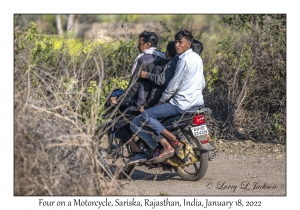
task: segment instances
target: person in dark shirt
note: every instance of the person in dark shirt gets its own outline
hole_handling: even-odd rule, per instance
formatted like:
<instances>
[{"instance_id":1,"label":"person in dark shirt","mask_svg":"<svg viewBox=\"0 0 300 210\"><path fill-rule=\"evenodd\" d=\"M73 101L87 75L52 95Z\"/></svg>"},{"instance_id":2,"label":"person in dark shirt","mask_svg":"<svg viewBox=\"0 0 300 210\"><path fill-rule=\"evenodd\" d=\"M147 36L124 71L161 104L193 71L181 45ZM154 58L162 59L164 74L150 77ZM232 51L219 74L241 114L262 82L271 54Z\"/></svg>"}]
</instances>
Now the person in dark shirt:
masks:
<instances>
[{"instance_id":1,"label":"person in dark shirt","mask_svg":"<svg viewBox=\"0 0 300 210\"><path fill-rule=\"evenodd\" d=\"M175 45L175 41L170 41L167 48L169 49L170 53L165 55L172 58L163 66L155 66L155 63L152 63L148 64L147 69L146 71L141 70L140 74L140 78L148 79L148 80L157 85L162 85L166 86L167 84L171 79L173 77L176 66L178 60L178 56L175 57L176 53ZM203 45L200 41L193 39L193 43L192 43L191 47L193 51L200 55L202 53L203 49ZM155 69L153 68L163 68L165 69L158 71L162 73L159 74L155 74L151 73L151 69ZM166 60L163 61L166 62Z\"/></svg>"},{"instance_id":2,"label":"person in dark shirt","mask_svg":"<svg viewBox=\"0 0 300 210\"><path fill-rule=\"evenodd\" d=\"M153 99L154 94L150 94L152 90L152 85L150 81L138 77L142 68L146 70L150 68L146 67L151 63L158 62L165 59L165 54L156 49L158 38L154 32L150 32L144 31L139 36L139 44L138 46L140 53L136 58L132 70L132 75L129 84L123 97L120 98L122 105L129 107L131 112L140 111L140 107L147 108L154 104L149 105ZM112 96L111 101L113 104L117 104L117 98ZM151 73L161 73L152 70L151 68Z\"/></svg>"},{"instance_id":3,"label":"person in dark shirt","mask_svg":"<svg viewBox=\"0 0 300 210\"><path fill-rule=\"evenodd\" d=\"M158 41L158 37L154 32L150 32L144 31L139 36L139 43L138 47L140 54L136 58L132 70L132 75L128 86L124 93L119 97L111 97L110 100L111 104L115 105L120 103L121 111L123 111L122 118L117 121L114 126L117 131L116 133L116 137L121 139L123 143L128 141L134 153L145 159L147 158L145 152L144 154L132 138L132 133L129 128L129 122L141 113L139 111L152 106L159 101L159 97L155 91L156 90L152 90L153 85L150 81L140 78L139 77L139 73L142 68L147 69L147 64L155 62L159 62L165 58L165 54L161 52L156 48ZM150 147L155 147L155 145L152 141ZM155 73L157 71L151 71L151 73Z\"/></svg>"},{"instance_id":4,"label":"person in dark shirt","mask_svg":"<svg viewBox=\"0 0 300 210\"><path fill-rule=\"evenodd\" d=\"M149 63L145 68L146 71L143 72L148 72L152 75L157 75L162 74L165 68L165 66L169 63L175 63L172 61L173 62L169 62L176 56L175 41L170 41L167 46L167 48L165 52L166 59L161 59L152 63ZM150 97L153 101L147 102L149 106L147 107L151 107L158 103L159 99L161 98L162 94L166 87L166 85L155 84L149 80L148 81L152 86L151 90ZM145 141L153 151L151 155L147 159L147 160L151 160L152 158L160 153L162 148L161 145L159 145L153 144L153 141ZM131 164L139 162L144 162L146 161L140 153L134 153L133 157L127 162L127 164ZM145 110L141 107L140 111L142 112ZM152 131L147 129L148 128L146 126L145 130Z\"/></svg>"}]
</instances>

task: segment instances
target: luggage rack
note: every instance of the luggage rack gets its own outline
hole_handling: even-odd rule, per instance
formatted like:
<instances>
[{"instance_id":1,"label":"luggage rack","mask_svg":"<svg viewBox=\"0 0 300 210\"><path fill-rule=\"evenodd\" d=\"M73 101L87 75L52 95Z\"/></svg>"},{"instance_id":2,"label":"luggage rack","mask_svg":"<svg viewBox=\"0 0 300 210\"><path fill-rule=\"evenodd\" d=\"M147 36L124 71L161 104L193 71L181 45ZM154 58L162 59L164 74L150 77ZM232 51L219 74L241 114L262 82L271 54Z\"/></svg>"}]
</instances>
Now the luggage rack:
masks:
<instances>
[{"instance_id":1,"label":"luggage rack","mask_svg":"<svg viewBox=\"0 0 300 210\"><path fill-rule=\"evenodd\" d=\"M162 121L162 122L168 130L169 129L176 129L176 128L185 126L188 124L189 120L192 120L195 115L198 114L205 113L203 114L211 113L211 110L208 108L203 108L192 110L190 110L196 107L192 107L192 108L183 112L183 114L174 116L172 116L163 120Z\"/></svg>"}]
</instances>

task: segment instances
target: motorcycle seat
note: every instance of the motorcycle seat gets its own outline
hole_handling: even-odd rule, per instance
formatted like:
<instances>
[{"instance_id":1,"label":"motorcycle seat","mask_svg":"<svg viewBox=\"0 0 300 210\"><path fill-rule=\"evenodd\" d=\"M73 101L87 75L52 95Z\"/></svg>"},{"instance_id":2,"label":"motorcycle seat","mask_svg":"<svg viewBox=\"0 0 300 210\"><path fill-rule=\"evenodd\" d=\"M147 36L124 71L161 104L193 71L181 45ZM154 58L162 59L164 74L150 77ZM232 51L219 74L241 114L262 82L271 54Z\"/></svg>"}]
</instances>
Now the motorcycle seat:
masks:
<instances>
[{"instance_id":1,"label":"motorcycle seat","mask_svg":"<svg viewBox=\"0 0 300 210\"><path fill-rule=\"evenodd\" d=\"M162 119L162 124L167 125L169 125L175 122L176 121L178 121L181 117L181 121L183 121L191 119L193 117L194 113L191 113L187 111L192 111L199 110L203 108L203 106L194 106L196 107L191 107L191 108L187 110L182 114L172 116ZM183 117L181 116L184 115ZM188 113L185 113L186 112Z\"/></svg>"}]
</instances>

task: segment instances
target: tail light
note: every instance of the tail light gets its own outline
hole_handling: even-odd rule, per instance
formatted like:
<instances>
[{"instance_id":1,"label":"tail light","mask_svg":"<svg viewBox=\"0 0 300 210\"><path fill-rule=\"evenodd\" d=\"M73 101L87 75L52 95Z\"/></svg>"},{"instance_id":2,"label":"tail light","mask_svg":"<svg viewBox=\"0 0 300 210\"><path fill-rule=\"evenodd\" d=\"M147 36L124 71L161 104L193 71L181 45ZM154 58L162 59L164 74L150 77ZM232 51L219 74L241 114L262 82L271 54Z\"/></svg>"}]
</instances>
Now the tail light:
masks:
<instances>
[{"instance_id":1,"label":"tail light","mask_svg":"<svg viewBox=\"0 0 300 210\"><path fill-rule=\"evenodd\" d=\"M202 140L201 142L202 144L206 144L209 143L209 140Z\"/></svg>"},{"instance_id":2,"label":"tail light","mask_svg":"<svg viewBox=\"0 0 300 210\"><path fill-rule=\"evenodd\" d=\"M195 115L193 118L193 125L200 125L204 123L205 123L205 115L197 114L199 115Z\"/></svg>"}]
</instances>

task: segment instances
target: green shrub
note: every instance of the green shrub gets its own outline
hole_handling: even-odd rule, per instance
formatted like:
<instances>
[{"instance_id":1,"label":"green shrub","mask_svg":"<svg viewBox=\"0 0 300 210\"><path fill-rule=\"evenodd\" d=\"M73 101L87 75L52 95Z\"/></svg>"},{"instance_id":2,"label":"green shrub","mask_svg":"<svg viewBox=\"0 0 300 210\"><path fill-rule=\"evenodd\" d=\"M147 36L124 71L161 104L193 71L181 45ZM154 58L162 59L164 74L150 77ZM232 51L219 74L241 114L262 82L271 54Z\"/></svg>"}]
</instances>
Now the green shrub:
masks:
<instances>
[{"instance_id":1,"label":"green shrub","mask_svg":"<svg viewBox=\"0 0 300 210\"><path fill-rule=\"evenodd\" d=\"M229 15L224 18L222 25L213 19L216 24L213 29L207 26L202 30L194 29L194 34L196 38L204 43L204 50L201 56L204 63L204 70L207 86L204 95L206 106L213 108L213 119L217 128L214 133L215 136L230 138L278 139L284 141L286 121L286 59L285 30L286 24L284 15ZM26 90L30 86L31 98L37 100L47 96L52 96L51 100L60 98L66 100L69 108L78 113L78 118L85 123L89 119L91 114L97 115L96 121L97 125L102 122L103 104L107 96L113 89L120 87L125 89L128 83L134 59L138 54L136 39L124 41L104 42L94 40L70 38L55 36L42 36L37 34L37 29L35 23L30 23L29 27L21 31L15 29L15 68L21 71L15 71L15 80L21 80L15 84L15 90ZM161 19L160 24L164 26L164 31L159 33L161 46L165 46L168 41L173 38L175 32L173 28L180 27L175 24L170 24L167 19ZM244 128L247 133L239 133L240 128ZM165 18L182 18L186 16L175 16ZM184 23L190 24L191 19L187 18ZM65 94L58 94L54 91L65 91ZM274 125L274 115L279 116ZM214 15L208 18L216 18ZM23 77L29 73L29 77ZM62 102L56 102L55 106ZM133 15L133 19L138 17ZM253 123L256 118L257 123Z\"/></svg>"},{"instance_id":2,"label":"green shrub","mask_svg":"<svg viewBox=\"0 0 300 210\"><path fill-rule=\"evenodd\" d=\"M221 136L224 138L251 139L260 140L285 141L286 111L286 48L285 33L286 19L285 15L228 15L222 20L231 27L232 31L231 35L218 42L218 47L213 46L212 49L216 51L216 56L209 54L204 56L207 84L208 91L204 95L207 106L211 107L214 111L215 125L220 129L215 129L214 135ZM221 130L226 132L221 134Z\"/></svg>"}]
</instances>

